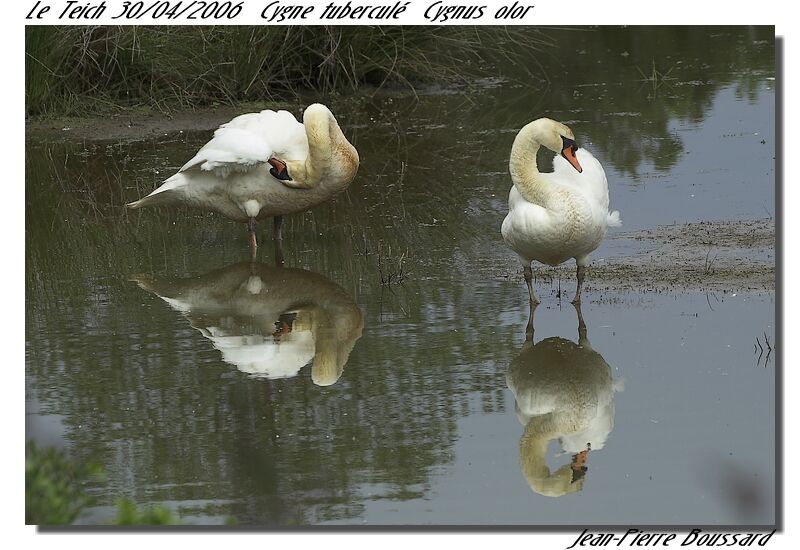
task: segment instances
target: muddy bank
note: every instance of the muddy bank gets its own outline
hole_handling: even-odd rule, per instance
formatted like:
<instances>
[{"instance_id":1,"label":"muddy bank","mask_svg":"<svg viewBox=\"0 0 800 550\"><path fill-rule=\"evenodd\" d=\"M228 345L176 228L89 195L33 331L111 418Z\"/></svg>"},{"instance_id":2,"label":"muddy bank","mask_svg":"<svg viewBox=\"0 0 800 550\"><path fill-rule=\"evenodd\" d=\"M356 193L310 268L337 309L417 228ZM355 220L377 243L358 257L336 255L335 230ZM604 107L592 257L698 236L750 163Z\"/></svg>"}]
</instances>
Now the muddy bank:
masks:
<instances>
[{"instance_id":1,"label":"muddy bank","mask_svg":"<svg viewBox=\"0 0 800 550\"><path fill-rule=\"evenodd\" d=\"M775 290L775 228L773 219L738 221L707 221L696 223L662 226L639 231L609 235L608 239L632 241L637 251L630 254L603 258L594 257L587 271L585 289L591 293L616 292L630 293L692 291L737 292L771 292ZM574 262L554 268L535 265L538 293L558 293L558 283L569 299L574 291L575 277ZM522 279L520 273L498 275Z\"/></svg>"},{"instance_id":2,"label":"muddy bank","mask_svg":"<svg viewBox=\"0 0 800 550\"><path fill-rule=\"evenodd\" d=\"M34 119L26 121L26 139L32 139L94 141L120 140L133 141L181 131L195 131L214 130L220 125L243 113L259 111L263 109L292 109L293 105L286 103L247 103L249 104L226 105L166 113L134 109L126 112L112 113L106 116L64 117L49 119Z\"/></svg>"}]
</instances>

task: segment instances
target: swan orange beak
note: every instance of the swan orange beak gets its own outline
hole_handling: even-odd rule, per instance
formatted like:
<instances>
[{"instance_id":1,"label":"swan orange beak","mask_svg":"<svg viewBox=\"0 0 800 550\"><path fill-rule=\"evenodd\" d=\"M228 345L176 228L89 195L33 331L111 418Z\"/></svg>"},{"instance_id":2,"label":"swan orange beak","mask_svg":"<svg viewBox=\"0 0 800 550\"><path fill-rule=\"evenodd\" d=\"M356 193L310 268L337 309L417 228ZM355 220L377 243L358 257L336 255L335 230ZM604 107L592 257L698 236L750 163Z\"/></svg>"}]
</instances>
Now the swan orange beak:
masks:
<instances>
[{"instance_id":1,"label":"swan orange beak","mask_svg":"<svg viewBox=\"0 0 800 550\"><path fill-rule=\"evenodd\" d=\"M574 456L570 465L572 470L572 481L573 483L585 477L585 474L588 469L586 465L589 449L580 452Z\"/></svg>"},{"instance_id":2,"label":"swan orange beak","mask_svg":"<svg viewBox=\"0 0 800 550\"><path fill-rule=\"evenodd\" d=\"M267 162L273 167L270 170L270 174L274 176L277 179L283 181L291 181L291 177L289 176L287 168L286 163L278 159L274 158L270 158Z\"/></svg>"},{"instance_id":3,"label":"swan orange beak","mask_svg":"<svg viewBox=\"0 0 800 550\"><path fill-rule=\"evenodd\" d=\"M580 173L582 173L582 168L575 155L575 152L577 148L574 142L565 147L560 154Z\"/></svg>"}]
</instances>

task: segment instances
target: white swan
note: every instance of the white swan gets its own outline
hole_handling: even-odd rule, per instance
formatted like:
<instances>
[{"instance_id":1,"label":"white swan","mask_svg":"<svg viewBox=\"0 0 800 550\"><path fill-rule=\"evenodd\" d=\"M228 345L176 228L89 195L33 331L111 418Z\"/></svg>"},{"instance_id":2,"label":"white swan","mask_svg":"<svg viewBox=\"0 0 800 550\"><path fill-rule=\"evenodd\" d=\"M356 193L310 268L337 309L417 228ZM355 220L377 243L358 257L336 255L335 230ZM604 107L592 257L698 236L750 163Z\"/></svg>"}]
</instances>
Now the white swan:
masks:
<instances>
[{"instance_id":1,"label":"white swan","mask_svg":"<svg viewBox=\"0 0 800 550\"><path fill-rule=\"evenodd\" d=\"M276 268L253 262L242 262L191 279L154 278L142 275L131 278L141 287L157 295L188 319L192 327L200 331L222 354L222 359L244 372L268 378L284 378L296 376L302 367L312 362L311 375L313 383L322 386L331 385L339 379L355 343L362 335L363 317L358 305L340 286L321 275L300 269Z\"/></svg>"},{"instance_id":2,"label":"white swan","mask_svg":"<svg viewBox=\"0 0 800 550\"><path fill-rule=\"evenodd\" d=\"M578 317L578 343L559 337L551 337L533 344L533 318L536 305L532 302L526 335L526 341L520 353L512 362L506 374L507 385L514 395L516 413L525 430L519 442L520 469L532 490L545 496L559 496L582 490L589 452L602 449L614 425L614 393L623 390L624 380L612 380L610 368L601 355L591 348L579 305L575 304ZM559 439L562 450L573 455L571 462L551 472L545 460L548 443L554 439Z\"/></svg>"},{"instance_id":3,"label":"white swan","mask_svg":"<svg viewBox=\"0 0 800 550\"><path fill-rule=\"evenodd\" d=\"M509 165L513 186L509 195L509 212L502 225L502 235L509 247L517 253L522 263L531 302L539 303L533 291L531 262L535 260L553 267L571 258L575 258L577 266L577 285L574 303L579 303L589 253L597 248L605 236L607 227L620 225L619 212L608 213L608 188L605 173L600 163L586 149L578 149L572 131L562 123L546 118L540 118L524 126L516 137L512 148ZM558 154L553 160L554 172L540 174L535 157L541 145Z\"/></svg>"},{"instance_id":4,"label":"white swan","mask_svg":"<svg viewBox=\"0 0 800 550\"><path fill-rule=\"evenodd\" d=\"M345 137L331 111L322 104L311 104L304 112L302 125L290 112L268 110L238 116L215 131L214 137L197 152L179 171L146 197L126 205L131 208L168 204L184 204L218 212L231 219L248 223L251 251L254 258L257 245L255 233L256 220L275 216L275 239L280 240L282 215L303 211L324 202L347 188L355 176L359 163L358 153Z\"/></svg>"}]
</instances>

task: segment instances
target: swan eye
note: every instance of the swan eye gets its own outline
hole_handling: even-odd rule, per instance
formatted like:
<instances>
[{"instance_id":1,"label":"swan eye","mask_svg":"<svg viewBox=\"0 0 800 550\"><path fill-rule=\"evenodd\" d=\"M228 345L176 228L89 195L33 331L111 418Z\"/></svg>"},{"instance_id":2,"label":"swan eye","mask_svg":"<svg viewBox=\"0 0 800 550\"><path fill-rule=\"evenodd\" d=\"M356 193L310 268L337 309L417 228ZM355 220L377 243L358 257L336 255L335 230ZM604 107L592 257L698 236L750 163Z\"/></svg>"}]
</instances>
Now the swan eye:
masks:
<instances>
[{"instance_id":1,"label":"swan eye","mask_svg":"<svg viewBox=\"0 0 800 550\"><path fill-rule=\"evenodd\" d=\"M562 151L568 149L568 148L572 149L573 153L578 149L578 147L575 141L571 139L561 135L563 147L562 145Z\"/></svg>"}]
</instances>

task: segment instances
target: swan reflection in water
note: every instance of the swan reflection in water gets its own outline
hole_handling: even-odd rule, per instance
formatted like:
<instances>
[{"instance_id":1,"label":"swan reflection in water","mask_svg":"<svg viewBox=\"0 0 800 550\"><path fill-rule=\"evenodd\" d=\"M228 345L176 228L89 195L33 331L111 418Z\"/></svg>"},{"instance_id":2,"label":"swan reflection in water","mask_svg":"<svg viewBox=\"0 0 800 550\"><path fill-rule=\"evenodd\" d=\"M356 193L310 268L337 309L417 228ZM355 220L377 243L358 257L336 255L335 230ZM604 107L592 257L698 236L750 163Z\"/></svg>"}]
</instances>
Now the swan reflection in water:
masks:
<instances>
[{"instance_id":1,"label":"swan reflection in water","mask_svg":"<svg viewBox=\"0 0 800 550\"><path fill-rule=\"evenodd\" d=\"M311 376L314 383L321 386L331 385L339 379L350 354L363 329L362 313L352 297L332 281L321 275L301 269L274 267L258 263L242 262L191 279L155 278L141 275L132 278L140 287L157 295L172 307L185 315L192 327L200 331L222 354L223 360L234 365L241 371L266 378L283 378L296 376L302 367L312 362Z\"/></svg>"},{"instance_id":2,"label":"swan reflection in water","mask_svg":"<svg viewBox=\"0 0 800 550\"><path fill-rule=\"evenodd\" d=\"M610 368L601 355L591 348L579 304L574 305L578 319L578 343L559 337L547 338L535 344L533 322L536 305L531 303L530 317L526 329L526 341L520 353L512 362L506 374L507 385L515 397L517 416L525 429L519 443L520 463L522 472L533 491L544 496L560 496L582 490L589 452L601 449L613 428L614 412L614 392L623 390L622 380L612 380ZM571 462L551 472L545 460L548 443L558 437L563 451L572 455Z\"/></svg>"}]
</instances>

